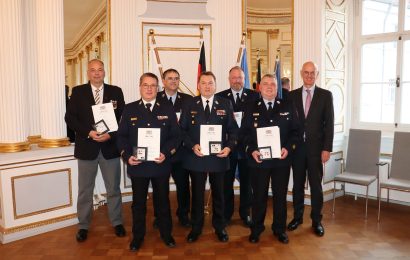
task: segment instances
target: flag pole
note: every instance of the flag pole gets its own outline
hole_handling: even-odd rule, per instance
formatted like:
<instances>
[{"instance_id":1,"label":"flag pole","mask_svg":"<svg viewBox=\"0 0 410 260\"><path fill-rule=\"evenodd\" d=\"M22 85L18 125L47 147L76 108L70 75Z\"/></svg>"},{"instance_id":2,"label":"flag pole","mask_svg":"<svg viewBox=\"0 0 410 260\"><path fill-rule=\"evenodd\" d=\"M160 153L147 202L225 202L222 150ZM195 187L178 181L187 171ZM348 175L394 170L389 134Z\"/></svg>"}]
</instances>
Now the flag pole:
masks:
<instances>
[{"instance_id":1,"label":"flag pole","mask_svg":"<svg viewBox=\"0 0 410 260\"><path fill-rule=\"evenodd\" d=\"M238 53L237 60L237 64L239 64L241 59L243 49L244 43L245 45L246 32L243 32L242 35L241 43Z\"/></svg>"},{"instance_id":2,"label":"flag pole","mask_svg":"<svg viewBox=\"0 0 410 260\"><path fill-rule=\"evenodd\" d=\"M156 46L156 43L154 35L155 35L153 29L151 29L150 28L149 33L151 37L152 46L153 46L156 59L158 66L159 71L161 75L161 78L163 75L163 70L162 65L160 59L158 50Z\"/></svg>"}]
</instances>

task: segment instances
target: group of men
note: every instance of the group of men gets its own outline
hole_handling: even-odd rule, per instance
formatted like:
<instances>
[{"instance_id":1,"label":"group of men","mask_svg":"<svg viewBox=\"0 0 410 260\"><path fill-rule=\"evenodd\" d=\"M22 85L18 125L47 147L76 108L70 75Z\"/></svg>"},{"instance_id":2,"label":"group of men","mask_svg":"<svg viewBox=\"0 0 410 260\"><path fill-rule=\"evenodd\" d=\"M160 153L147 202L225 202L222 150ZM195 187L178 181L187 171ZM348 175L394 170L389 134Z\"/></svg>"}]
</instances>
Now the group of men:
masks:
<instances>
[{"instance_id":1,"label":"group of men","mask_svg":"<svg viewBox=\"0 0 410 260\"><path fill-rule=\"evenodd\" d=\"M211 72L202 72L198 81L199 96L194 97L178 92L180 73L174 69L168 69L162 74L163 92L158 92L159 80L155 74L145 73L140 77L139 88L141 99L126 105L120 88L104 83L104 64L98 60L91 60L88 65L89 84L74 87L65 118L68 126L76 132L75 147L75 156L78 160L79 181L78 204L79 229L76 236L78 242L86 241L91 220L93 187L99 164L107 192L107 202L110 219L116 235L121 237L126 235L121 214L121 195L119 187L120 173L120 157L125 161L133 189L132 215L133 223L130 250L138 250L142 245L146 231L146 206L149 183L152 183L155 224L165 245L175 247L175 241L172 235L172 221L169 197L169 178L171 174L176 186L178 207L176 212L180 225L191 228L186 240L191 243L199 239L204 225L205 186L208 175L212 194L212 225L219 241L226 242L229 238L226 227L231 221L234 211L234 181L238 175L240 182L240 198L239 213L244 225L250 228L249 242L257 243L264 227L270 180L272 189L274 209L272 232L282 244L290 242L285 230L295 230L303 221L305 180L307 175L311 189L312 210L311 215L313 232L320 236L324 236L324 229L321 223L322 215L323 195L321 183L323 172L322 164L329 159L333 141L333 106L331 93L314 85L318 74L317 66L312 62L305 62L300 73L304 83L302 87L290 92L282 99L277 98L277 84L275 76L267 74L261 78L260 93L244 88L244 73L238 65L229 71L229 89L216 93L216 76ZM93 129L94 121L91 105L112 102L119 125L118 131L101 134ZM263 127L279 127L281 149L279 158L269 159L263 158L258 143L258 129ZM141 141L138 137L141 130L150 129L160 129L160 152L153 161L140 160L135 151ZM203 126L220 129L221 139L214 148L201 146ZM294 217L286 228L287 205L286 198L291 166L294 180L293 195Z\"/></svg>"}]
</instances>

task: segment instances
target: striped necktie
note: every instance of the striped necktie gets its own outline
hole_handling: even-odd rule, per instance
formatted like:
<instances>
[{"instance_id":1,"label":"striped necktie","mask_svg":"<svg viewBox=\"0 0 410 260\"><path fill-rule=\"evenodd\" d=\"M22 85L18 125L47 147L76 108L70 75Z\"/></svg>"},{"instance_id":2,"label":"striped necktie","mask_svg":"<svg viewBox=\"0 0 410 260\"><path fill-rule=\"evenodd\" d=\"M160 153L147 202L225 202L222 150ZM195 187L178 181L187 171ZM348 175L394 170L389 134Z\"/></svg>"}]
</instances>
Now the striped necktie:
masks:
<instances>
[{"instance_id":1,"label":"striped necktie","mask_svg":"<svg viewBox=\"0 0 410 260\"><path fill-rule=\"evenodd\" d=\"M95 103L97 106L100 102L101 101L99 92L101 91L101 87L99 90L98 87L95 91L95 95L94 97Z\"/></svg>"}]
</instances>

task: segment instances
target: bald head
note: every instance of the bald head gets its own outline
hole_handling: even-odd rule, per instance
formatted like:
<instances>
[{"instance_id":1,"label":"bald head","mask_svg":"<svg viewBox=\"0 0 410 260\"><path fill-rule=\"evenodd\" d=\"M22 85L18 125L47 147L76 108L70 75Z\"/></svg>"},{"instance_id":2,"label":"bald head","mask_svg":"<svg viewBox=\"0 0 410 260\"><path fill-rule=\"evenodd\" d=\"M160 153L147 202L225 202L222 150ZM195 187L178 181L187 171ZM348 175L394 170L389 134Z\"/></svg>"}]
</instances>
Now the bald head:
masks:
<instances>
[{"instance_id":1,"label":"bald head","mask_svg":"<svg viewBox=\"0 0 410 260\"><path fill-rule=\"evenodd\" d=\"M315 85L315 82L319 73L317 65L313 62L312 61L308 61L304 63L300 72L302 77L304 86L308 88L309 88Z\"/></svg>"}]
</instances>

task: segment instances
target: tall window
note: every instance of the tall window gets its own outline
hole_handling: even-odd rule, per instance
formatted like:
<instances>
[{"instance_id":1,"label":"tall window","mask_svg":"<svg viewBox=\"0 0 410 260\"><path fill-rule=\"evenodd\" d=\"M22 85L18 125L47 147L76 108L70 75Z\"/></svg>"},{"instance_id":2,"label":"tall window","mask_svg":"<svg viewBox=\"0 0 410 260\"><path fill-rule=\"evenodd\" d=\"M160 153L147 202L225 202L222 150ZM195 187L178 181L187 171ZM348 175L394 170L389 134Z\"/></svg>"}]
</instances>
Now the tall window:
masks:
<instances>
[{"instance_id":1,"label":"tall window","mask_svg":"<svg viewBox=\"0 0 410 260\"><path fill-rule=\"evenodd\" d=\"M360 15L357 16L356 24L361 25L356 27L356 33L358 45L357 51L361 54L356 56L356 71L360 74L355 77L356 86L353 92L356 106L353 111L353 120L360 126L366 126L372 128L380 128L388 130L410 128L410 0L361 0L359 4Z\"/></svg>"}]
</instances>

